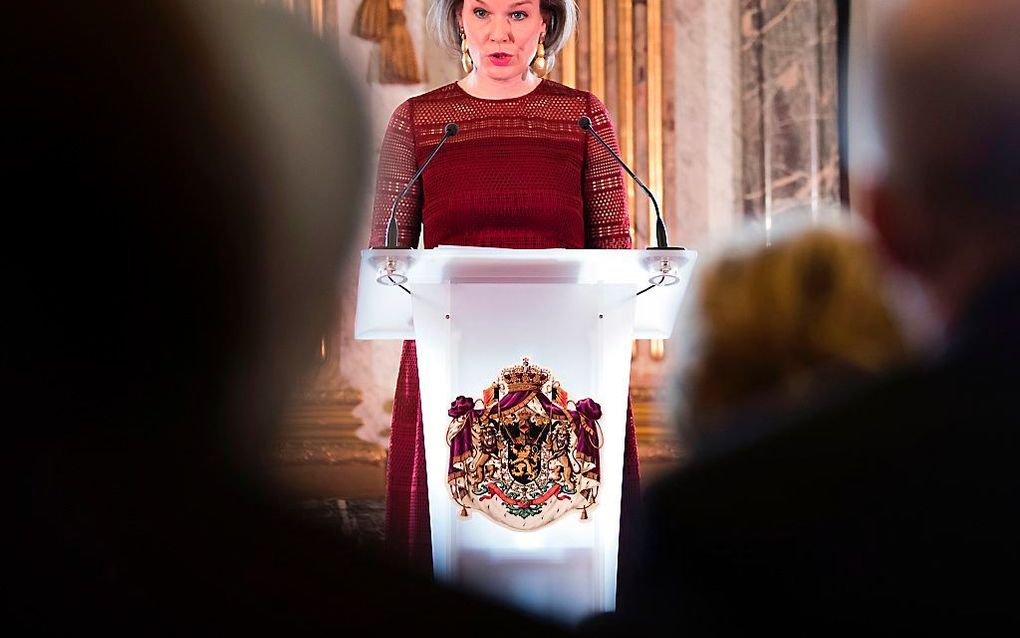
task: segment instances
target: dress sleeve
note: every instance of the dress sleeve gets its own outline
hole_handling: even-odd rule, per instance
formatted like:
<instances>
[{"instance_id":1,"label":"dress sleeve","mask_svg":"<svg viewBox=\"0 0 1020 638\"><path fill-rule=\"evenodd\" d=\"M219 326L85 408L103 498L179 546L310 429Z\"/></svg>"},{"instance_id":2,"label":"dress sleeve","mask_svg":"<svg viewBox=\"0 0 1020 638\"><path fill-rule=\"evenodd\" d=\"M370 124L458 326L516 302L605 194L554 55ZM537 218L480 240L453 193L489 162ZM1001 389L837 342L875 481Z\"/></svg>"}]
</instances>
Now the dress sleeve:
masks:
<instances>
[{"instance_id":1,"label":"dress sleeve","mask_svg":"<svg viewBox=\"0 0 1020 638\"><path fill-rule=\"evenodd\" d=\"M386 228L393 202L417 169L415 154L414 134L410 102L404 102L392 113L384 138L380 152L372 217L370 247L381 247L385 245ZM414 184L398 206L396 214L398 229L398 247L417 247L421 225L422 195L421 185L419 181Z\"/></svg>"},{"instance_id":2,"label":"dress sleeve","mask_svg":"<svg viewBox=\"0 0 1020 638\"><path fill-rule=\"evenodd\" d=\"M583 172L584 194L584 215L586 227L586 248L632 249L629 217L627 209L627 193L624 172L614 159L592 135L586 135L585 159ZM592 126L614 151L619 152L616 134L608 112L598 97L588 93L589 104L588 113L592 121Z\"/></svg>"}]
</instances>

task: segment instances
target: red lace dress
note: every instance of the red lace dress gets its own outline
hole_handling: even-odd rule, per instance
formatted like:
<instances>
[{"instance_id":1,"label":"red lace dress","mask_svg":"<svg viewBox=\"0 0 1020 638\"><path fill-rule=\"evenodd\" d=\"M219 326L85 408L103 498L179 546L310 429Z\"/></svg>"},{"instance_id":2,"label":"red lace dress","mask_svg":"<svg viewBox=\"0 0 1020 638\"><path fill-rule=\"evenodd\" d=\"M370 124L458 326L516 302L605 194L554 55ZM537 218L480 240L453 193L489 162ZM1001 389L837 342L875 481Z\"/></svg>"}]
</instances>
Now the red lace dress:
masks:
<instances>
[{"instance_id":1,"label":"red lace dress","mask_svg":"<svg viewBox=\"0 0 1020 638\"><path fill-rule=\"evenodd\" d=\"M526 249L559 248L631 248L624 173L603 148L576 125L582 114L591 117L594 129L616 148L616 135L604 105L593 95L545 79L530 94L517 98L492 100L473 97L454 83L405 101L392 115L381 150L370 245L383 247L387 220L394 199L439 142L448 122L459 124L459 134L450 138L397 209L400 246L418 246L420 229L424 227L424 246L457 245ZM404 345L394 401L388 465L385 538L388 552L426 570L431 570L431 546L423 432L415 344L408 340ZM633 417L628 406L622 510L623 522L631 521L639 496L639 473Z\"/></svg>"}]
</instances>

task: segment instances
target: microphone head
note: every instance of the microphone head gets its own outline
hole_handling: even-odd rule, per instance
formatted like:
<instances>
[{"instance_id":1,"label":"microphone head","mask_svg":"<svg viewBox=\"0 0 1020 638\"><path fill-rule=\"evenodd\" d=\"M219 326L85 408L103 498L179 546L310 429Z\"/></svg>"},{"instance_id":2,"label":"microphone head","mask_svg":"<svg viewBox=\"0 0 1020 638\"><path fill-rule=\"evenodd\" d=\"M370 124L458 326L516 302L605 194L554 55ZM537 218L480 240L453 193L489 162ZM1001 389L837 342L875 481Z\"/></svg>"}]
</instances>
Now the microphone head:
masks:
<instances>
[{"instance_id":1,"label":"microphone head","mask_svg":"<svg viewBox=\"0 0 1020 638\"><path fill-rule=\"evenodd\" d=\"M581 116L578 121L578 126L585 130L590 130L592 126L592 120L587 116Z\"/></svg>"},{"instance_id":2,"label":"microphone head","mask_svg":"<svg viewBox=\"0 0 1020 638\"><path fill-rule=\"evenodd\" d=\"M455 123L448 123L445 127L445 134L447 137L456 135L459 131L459 126Z\"/></svg>"}]
</instances>

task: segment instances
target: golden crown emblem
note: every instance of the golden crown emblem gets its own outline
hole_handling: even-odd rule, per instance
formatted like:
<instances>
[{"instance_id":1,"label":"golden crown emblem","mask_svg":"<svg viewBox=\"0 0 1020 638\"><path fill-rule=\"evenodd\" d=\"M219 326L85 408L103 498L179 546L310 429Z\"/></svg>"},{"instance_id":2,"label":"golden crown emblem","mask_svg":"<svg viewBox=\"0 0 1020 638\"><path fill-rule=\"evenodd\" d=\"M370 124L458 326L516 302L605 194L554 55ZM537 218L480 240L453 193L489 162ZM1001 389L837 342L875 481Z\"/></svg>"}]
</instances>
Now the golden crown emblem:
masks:
<instances>
[{"instance_id":1,"label":"golden crown emblem","mask_svg":"<svg viewBox=\"0 0 1020 638\"><path fill-rule=\"evenodd\" d=\"M532 365L528 357L523 357L521 365L504 368L501 373L501 378L509 392L540 390L551 378L550 370Z\"/></svg>"}]
</instances>

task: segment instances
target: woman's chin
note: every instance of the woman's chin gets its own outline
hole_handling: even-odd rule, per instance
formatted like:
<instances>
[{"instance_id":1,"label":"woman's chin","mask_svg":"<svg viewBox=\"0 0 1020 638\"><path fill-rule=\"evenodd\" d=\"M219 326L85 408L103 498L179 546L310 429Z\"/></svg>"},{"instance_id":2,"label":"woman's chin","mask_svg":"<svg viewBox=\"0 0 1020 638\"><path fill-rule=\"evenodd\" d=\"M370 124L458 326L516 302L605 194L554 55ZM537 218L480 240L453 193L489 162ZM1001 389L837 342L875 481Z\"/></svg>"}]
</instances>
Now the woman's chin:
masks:
<instances>
[{"instance_id":1,"label":"woman's chin","mask_svg":"<svg viewBox=\"0 0 1020 638\"><path fill-rule=\"evenodd\" d=\"M483 65L482 70L489 79L497 81L505 81L521 77L525 72L515 65L509 66L498 66L491 63L487 63Z\"/></svg>"}]
</instances>

